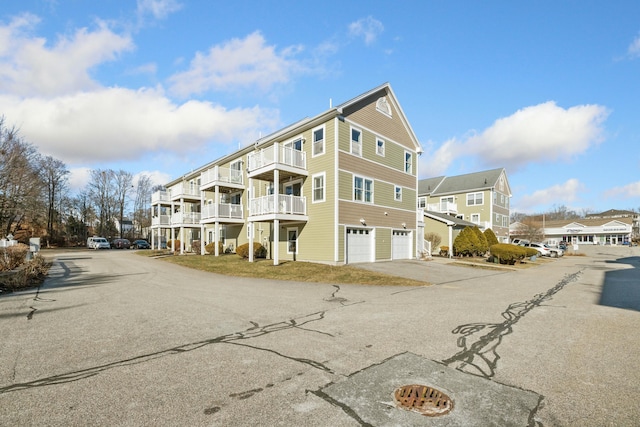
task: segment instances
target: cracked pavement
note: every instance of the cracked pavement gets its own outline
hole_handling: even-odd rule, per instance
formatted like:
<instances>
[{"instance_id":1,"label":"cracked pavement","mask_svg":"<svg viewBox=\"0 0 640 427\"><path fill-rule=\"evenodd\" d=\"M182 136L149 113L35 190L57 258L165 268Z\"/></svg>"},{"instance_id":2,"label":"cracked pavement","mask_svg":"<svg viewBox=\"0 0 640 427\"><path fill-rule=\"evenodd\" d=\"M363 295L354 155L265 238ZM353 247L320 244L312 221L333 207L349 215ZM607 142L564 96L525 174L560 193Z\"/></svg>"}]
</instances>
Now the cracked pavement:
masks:
<instances>
[{"instance_id":1,"label":"cracked pavement","mask_svg":"<svg viewBox=\"0 0 640 427\"><path fill-rule=\"evenodd\" d=\"M480 270L442 262L401 261L366 266L430 280L434 285L410 288L284 282L230 277L190 270L123 251L60 251L49 278L40 289L0 297L0 425L176 425L213 426L258 425L335 426L392 425L496 425L569 426L636 425L640 415L640 374L636 354L640 346L640 248L581 247L581 256L567 256L538 267L519 271ZM433 418L397 409L390 402L395 382L412 379L435 382L427 385L444 388L456 403L451 414Z\"/></svg>"}]
</instances>

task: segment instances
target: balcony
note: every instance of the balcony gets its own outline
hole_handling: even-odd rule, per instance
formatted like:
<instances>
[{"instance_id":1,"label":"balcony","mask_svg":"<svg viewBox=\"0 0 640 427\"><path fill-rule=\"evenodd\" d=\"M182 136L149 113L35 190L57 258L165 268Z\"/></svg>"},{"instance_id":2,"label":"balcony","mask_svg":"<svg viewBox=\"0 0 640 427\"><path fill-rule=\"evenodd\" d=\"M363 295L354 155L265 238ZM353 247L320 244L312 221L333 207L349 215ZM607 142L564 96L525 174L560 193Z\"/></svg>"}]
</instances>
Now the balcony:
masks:
<instances>
[{"instance_id":1,"label":"balcony","mask_svg":"<svg viewBox=\"0 0 640 427\"><path fill-rule=\"evenodd\" d=\"M201 213L192 212L190 213L176 213L171 216L171 224L175 226L178 225L199 225L201 218Z\"/></svg>"},{"instance_id":2,"label":"balcony","mask_svg":"<svg viewBox=\"0 0 640 427\"><path fill-rule=\"evenodd\" d=\"M277 143L271 146L249 154L248 157L248 175L253 178L268 179L273 177L273 171L277 169L285 173L281 177L300 175L307 176L306 165L306 153L289 147L284 147Z\"/></svg>"},{"instance_id":3,"label":"balcony","mask_svg":"<svg viewBox=\"0 0 640 427\"><path fill-rule=\"evenodd\" d=\"M201 182L200 189L203 190L209 189L217 185L227 187L242 189L244 188L243 176L241 170L216 166L201 173Z\"/></svg>"},{"instance_id":4,"label":"balcony","mask_svg":"<svg viewBox=\"0 0 640 427\"><path fill-rule=\"evenodd\" d=\"M175 186L170 189L171 200L186 199L200 199L200 189L198 185L183 183L185 184Z\"/></svg>"},{"instance_id":5,"label":"balcony","mask_svg":"<svg viewBox=\"0 0 640 427\"><path fill-rule=\"evenodd\" d=\"M276 195L269 195L256 198L250 200L250 217L263 216L265 220L272 219L295 219L294 216L301 216L305 218L296 218L302 220L306 220L306 197L287 195L278 195L276 200Z\"/></svg>"},{"instance_id":6,"label":"balcony","mask_svg":"<svg viewBox=\"0 0 640 427\"><path fill-rule=\"evenodd\" d=\"M152 219L152 227L169 226L171 223L170 216L168 215L162 215L158 216L154 216Z\"/></svg>"},{"instance_id":7,"label":"balcony","mask_svg":"<svg viewBox=\"0 0 640 427\"><path fill-rule=\"evenodd\" d=\"M237 204L220 203L218 204L208 204L203 207L202 218L202 222L211 222L217 220L223 222L244 222L244 214L243 205Z\"/></svg>"},{"instance_id":8,"label":"balcony","mask_svg":"<svg viewBox=\"0 0 640 427\"><path fill-rule=\"evenodd\" d=\"M152 194L152 204L154 204L169 203L171 199L170 196L170 192L166 191L157 191Z\"/></svg>"},{"instance_id":9,"label":"balcony","mask_svg":"<svg viewBox=\"0 0 640 427\"><path fill-rule=\"evenodd\" d=\"M439 203L428 204L426 207L426 210L438 213L451 214L458 214L457 204L449 201L444 200Z\"/></svg>"}]
</instances>

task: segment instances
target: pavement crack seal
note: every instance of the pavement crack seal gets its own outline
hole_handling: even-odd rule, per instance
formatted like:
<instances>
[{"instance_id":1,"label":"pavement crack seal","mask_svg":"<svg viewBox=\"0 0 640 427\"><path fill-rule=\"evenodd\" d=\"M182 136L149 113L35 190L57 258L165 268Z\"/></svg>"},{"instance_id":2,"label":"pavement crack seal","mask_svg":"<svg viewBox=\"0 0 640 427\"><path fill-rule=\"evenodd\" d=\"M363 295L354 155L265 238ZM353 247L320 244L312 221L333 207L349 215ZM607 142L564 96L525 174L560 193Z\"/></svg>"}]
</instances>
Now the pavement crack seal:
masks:
<instances>
[{"instance_id":1,"label":"pavement crack seal","mask_svg":"<svg viewBox=\"0 0 640 427\"><path fill-rule=\"evenodd\" d=\"M512 333L514 325L528 313L550 299L571 282L575 281L582 272L581 270L567 276L546 292L538 294L528 301L511 303L502 314L504 321L500 323L473 323L461 325L455 328L452 333L461 335L457 341L457 346L463 349L451 357L441 361L445 365L454 367L460 371L488 379L493 378L500 358L497 350L502 341L503 337ZM472 341L473 335L487 330L488 332Z\"/></svg>"},{"instance_id":2,"label":"pavement crack seal","mask_svg":"<svg viewBox=\"0 0 640 427\"><path fill-rule=\"evenodd\" d=\"M256 322L251 322L252 326L242 331L220 336L206 340L198 341L138 356L84 369L77 370L30 381L0 387L0 394L41 387L74 382L95 376L111 369L144 363L159 358L179 354L196 350L212 344L231 344L242 345L256 349L270 352L294 361L299 362L320 370L333 373L330 369L321 363L308 359L286 356L274 350L250 346L246 344L240 344L239 341L250 339L276 332L295 328L320 333L324 333L300 327L310 323L323 320L325 312L321 311L285 321L267 325L260 327Z\"/></svg>"}]
</instances>

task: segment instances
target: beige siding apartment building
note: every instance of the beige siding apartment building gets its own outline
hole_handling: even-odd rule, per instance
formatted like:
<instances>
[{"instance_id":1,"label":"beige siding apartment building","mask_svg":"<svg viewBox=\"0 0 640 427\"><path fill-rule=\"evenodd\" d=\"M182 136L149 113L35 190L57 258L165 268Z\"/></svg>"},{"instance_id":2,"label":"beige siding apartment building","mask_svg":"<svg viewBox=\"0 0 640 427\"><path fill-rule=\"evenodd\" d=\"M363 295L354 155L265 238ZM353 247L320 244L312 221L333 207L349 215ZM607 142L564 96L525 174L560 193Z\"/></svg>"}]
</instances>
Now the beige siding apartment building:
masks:
<instances>
[{"instance_id":1,"label":"beige siding apartment building","mask_svg":"<svg viewBox=\"0 0 640 427\"><path fill-rule=\"evenodd\" d=\"M267 256L276 264L284 260L300 260L336 264L414 258L422 244L422 218L416 214L418 157L421 147L389 84L384 84L312 118L305 119L258 140L250 146L208 164L167 184L165 190L154 193L152 199L152 247L159 248L171 241L181 241L175 252L203 251L206 243L221 242L222 252L233 252L240 244L259 241L267 250ZM219 245L215 244L214 255L219 255Z\"/></svg>"}]
</instances>

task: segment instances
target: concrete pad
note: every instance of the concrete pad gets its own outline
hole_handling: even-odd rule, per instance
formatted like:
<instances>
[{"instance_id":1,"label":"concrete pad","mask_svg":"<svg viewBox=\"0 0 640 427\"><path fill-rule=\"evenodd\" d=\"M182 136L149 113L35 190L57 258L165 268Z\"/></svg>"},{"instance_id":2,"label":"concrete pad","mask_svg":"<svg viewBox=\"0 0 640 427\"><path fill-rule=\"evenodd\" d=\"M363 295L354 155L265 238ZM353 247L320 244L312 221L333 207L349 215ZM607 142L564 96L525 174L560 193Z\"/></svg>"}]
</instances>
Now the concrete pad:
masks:
<instances>
[{"instance_id":1,"label":"concrete pad","mask_svg":"<svg viewBox=\"0 0 640 427\"><path fill-rule=\"evenodd\" d=\"M374 366L369 367L350 376L346 380L326 386L316 394L340 407L363 425L386 426L505 426L525 426L534 425L534 416L543 397L533 392L504 385L454 369L411 353L402 353ZM447 414L434 417L430 417L396 407L393 395L398 386L417 384L429 386L445 393L453 400L453 409Z\"/></svg>"}]
</instances>

